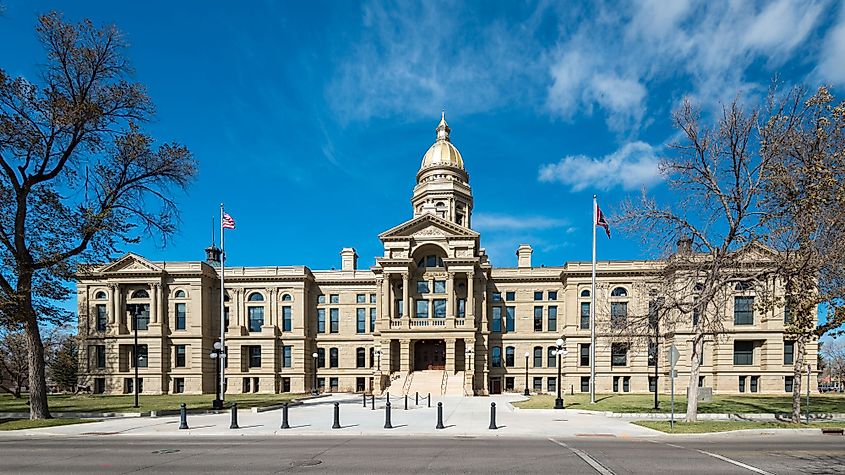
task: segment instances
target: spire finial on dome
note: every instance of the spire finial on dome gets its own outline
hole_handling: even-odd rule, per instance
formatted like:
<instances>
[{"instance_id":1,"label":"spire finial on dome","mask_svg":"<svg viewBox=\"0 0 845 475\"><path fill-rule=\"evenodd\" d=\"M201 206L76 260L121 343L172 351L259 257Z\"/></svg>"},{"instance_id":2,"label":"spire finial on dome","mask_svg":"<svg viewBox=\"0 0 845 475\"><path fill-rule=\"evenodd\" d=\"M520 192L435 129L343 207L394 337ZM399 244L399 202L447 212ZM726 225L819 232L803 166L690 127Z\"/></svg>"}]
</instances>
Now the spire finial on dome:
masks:
<instances>
[{"instance_id":1,"label":"spire finial on dome","mask_svg":"<svg viewBox=\"0 0 845 475\"><path fill-rule=\"evenodd\" d=\"M448 141L450 140L449 135L451 130L446 121L445 116L445 107L441 113L441 120L436 129L437 136L437 140L439 141L441 140Z\"/></svg>"}]
</instances>

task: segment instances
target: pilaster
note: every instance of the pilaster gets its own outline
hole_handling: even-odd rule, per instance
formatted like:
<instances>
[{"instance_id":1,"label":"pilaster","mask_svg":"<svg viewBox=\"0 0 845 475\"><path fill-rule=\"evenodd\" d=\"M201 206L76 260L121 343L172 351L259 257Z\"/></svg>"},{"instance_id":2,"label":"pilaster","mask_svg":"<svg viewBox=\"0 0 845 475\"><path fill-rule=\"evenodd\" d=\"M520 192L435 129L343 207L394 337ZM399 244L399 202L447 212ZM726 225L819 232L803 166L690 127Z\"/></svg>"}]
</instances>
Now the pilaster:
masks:
<instances>
[{"instance_id":1,"label":"pilaster","mask_svg":"<svg viewBox=\"0 0 845 475\"><path fill-rule=\"evenodd\" d=\"M455 364L456 357L455 353L456 345L456 338L446 338L445 341L446 348L445 363L445 367L446 371L450 374L454 374L456 369Z\"/></svg>"},{"instance_id":2,"label":"pilaster","mask_svg":"<svg viewBox=\"0 0 845 475\"><path fill-rule=\"evenodd\" d=\"M412 346L412 341L409 339L400 339L400 372L406 374L412 370L413 363Z\"/></svg>"}]
</instances>

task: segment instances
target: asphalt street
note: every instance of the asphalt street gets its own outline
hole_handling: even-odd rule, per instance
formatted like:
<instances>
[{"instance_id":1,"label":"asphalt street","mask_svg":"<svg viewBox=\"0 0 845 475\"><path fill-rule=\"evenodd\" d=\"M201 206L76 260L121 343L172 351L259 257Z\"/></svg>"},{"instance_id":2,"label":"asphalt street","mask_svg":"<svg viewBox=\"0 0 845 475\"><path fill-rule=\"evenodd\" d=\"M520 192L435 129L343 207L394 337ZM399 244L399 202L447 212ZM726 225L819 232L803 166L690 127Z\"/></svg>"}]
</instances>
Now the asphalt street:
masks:
<instances>
[{"instance_id":1,"label":"asphalt street","mask_svg":"<svg viewBox=\"0 0 845 475\"><path fill-rule=\"evenodd\" d=\"M70 437L5 437L0 440L0 470L4 473L118 473L141 472L166 473L271 473L284 472L345 473L573 473L596 474L650 473L765 474L807 473L812 474L845 473L845 436L793 435L719 435L648 438L586 437L561 438L407 437L254 437L248 436L156 439L104 436Z\"/></svg>"}]
</instances>

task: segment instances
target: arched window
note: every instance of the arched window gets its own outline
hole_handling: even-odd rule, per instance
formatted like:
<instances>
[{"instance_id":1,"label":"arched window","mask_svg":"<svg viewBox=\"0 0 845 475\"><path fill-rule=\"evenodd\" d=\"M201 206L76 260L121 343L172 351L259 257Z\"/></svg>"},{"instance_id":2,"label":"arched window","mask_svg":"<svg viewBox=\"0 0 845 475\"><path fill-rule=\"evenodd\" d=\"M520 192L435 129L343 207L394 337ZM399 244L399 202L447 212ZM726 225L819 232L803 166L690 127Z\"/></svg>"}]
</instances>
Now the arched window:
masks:
<instances>
[{"instance_id":1,"label":"arched window","mask_svg":"<svg viewBox=\"0 0 845 475\"><path fill-rule=\"evenodd\" d=\"M543 348L539 346L535 346L533 349L533 366L536 368L543 368Z\"/></svg>"},{"instance_id":2,"label":"arched window","mask_svg":"<svg viewBox=\"0 0 845 475\"><path fill-rule=\"evenodd\" d=\"M146 290L140 289L142 290L137 290L132 293L131 298L142 299L149 298L149 294Z\"/></svg>"},{"instance_id":3,"label":"arched window","mask_svg":"<svg viewBox=\"0 0 845 475\"><path fill-rule=\"evenodd\" d=\"M292 296L289 294L283 294L282 297L282 301L292 301Z\"/></svg>"},{"instance_id":4,"label":"arched window","mask_svg":"<svg viewBox=\"0 0 845 475\"><path fill-rule=\"evenodd\" d=\"M750 290L753 286L752 282L748 281L740 281L735 284L735 290L740 291L745 291Z\"/></svg>"},{"instance_id":5,"label":"arched window","mask_svg":"<svg viewBox=\"0 0 845 475\"><path fill-rule=\"evenodd\" d=\"M446 206L444 202L437 202L435 206L437 216L441 218L445 218L446 216Z\"/></svg>"},{"instance_id":6,"label":"arched window","mask_svg":"<svg viewBox=\"0 0 845 475\"><path fill-rule=\"evenodd\" d=\"M98 300L105 300L107 299L107 295L106 292L102 291L98 291L95 295L95 299Z\"/></svg>"},{"instance_id":7,"label":"arched window","mask_svg":"<svg viewBox=\"0 0 845 475\"><path fill-rule=\"evenodd\" d=\"M186 292L183 290L177 290L174 295L175 298L185 298L186 296Z\"/></svg>"},{"instance_id":8,"label":"arched window","mask_svg":"<svg viewBox=\"0 0 845 475\"><path fill-rule=\"evenodd\" d=\"M249 303L250 302L263 302L264 298L262 294L258 292L253 292L255 293L250 294L248 298Z\"/></svg>"},{"instance_id":9,"label":"arched window","mask_svg":"<svg viewBox=\"0 0 845 475\"><path fill-rule=\"evenodd\" d=\"M494 346L491 351L491 359L492 367L497 368L502 367L501 352L501 347Z\"/></svg>"},{"instance_id":10,"label":"arched window","mask_svg":"<svg viewBox=\"0 0 845 475\"><path fill-rule=\"evenodd\" d=\"M627 297L628 293L626 289L622 287L617 287L613 289L611 293L611 297Z\"/></svg>"},{"instance_id":11,"label":"arched window","mask_svg":"<svg viewBox=\"0 0 845 475\"><path fill-rule=\"evenodd\" d=\"M510 346L507 346L505 352L505 366L508 367L514 367L515 365L515 351L514 347Z\"/></svg>"},{"instance_id":12,"label":"arched window","mask_svg":"<svg viewBox=\"0 0 845 475\"><path fill-rule=\"evenodd\" d=\"M580 296L581 297L583 298L590 297L590 291L585 289L581 291Z\"/></svg>"}]
</instances>

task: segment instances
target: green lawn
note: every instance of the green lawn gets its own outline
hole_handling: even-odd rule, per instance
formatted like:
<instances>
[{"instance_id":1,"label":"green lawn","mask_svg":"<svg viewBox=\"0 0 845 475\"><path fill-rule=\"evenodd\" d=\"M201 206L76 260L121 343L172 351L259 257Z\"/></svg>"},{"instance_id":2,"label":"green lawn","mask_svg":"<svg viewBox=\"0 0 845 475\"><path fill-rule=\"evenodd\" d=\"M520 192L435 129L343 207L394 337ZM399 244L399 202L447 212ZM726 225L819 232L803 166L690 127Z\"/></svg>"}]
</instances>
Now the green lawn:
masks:
<instances>
[{"instance_id":1,"label":"green lawn","mask_svg":"<svg viewBox=\"0 0 845 475\"><path fill-rule=\"evenodd\" d=\"M565 408L602 411L648 413L655 412L670 413L670 399L668 395L660 395L660 410L653 410L653 394L596 394L596 404L590 403L588 394L564 395ZM714 395L712 402L699 404L699 413L791 413L791 396ZM810 412L833 413L845 413L845 395L810 396ZM527 401L514 403L514 406L525 409L549 409L554 407L554 395L535 395ZM684 413L686 406L686 398L675 395L675 413ZM802 398L802 412L806 401Z\"/></svg>"},{"instance_id":2,"label":"green lawn","mask_svg":"<svg viewBox=\"0 0 845 475\"><path fill-rule=\"evenodd\" d=\"M841 428L845 427L845 423L841 422L816 422L795 424L787 422L763 421L701 421L693 423L675 422L674 428L670 428L670 421L638 421L633 423L635 424L667 433L684 434L690 434L720 432L747 429L795 429L818 428Z\"/></svg>"},{"instance_id":3,"label":"green lawn","mask_svg":"<svg viewBox=\"0 0 845 475\"><path fill-rule=\"evenodd\" d=\"M49 397L49 405L51 412L143 412L169 410L178 410L181 402L186 403L189 409L211 409L211 403L215 396L211 394L201 395L143 395L139 397L139 408L134 408L134 395L101 396L87 395L55 395ZM239 394L226 396L226 403L237 402L240 409L256 406L263 406L287 402L303 395L295 394ZM3 393L0 397L0 412L28 412L27 398L15 399Z\"/></svg>"},{"instance_id":4,"label":"green lawn","mask_svg":"<svg viewBox=\"0 0 845 475\"><path fill-rule=\"evenodd\" d=\"M94 422L98 420L88 419L60 418L56 418L54 419L31 420L27 419L0 419L0 431L5 431L37 428L58 426Z\"/></svg>"}]
</instances>

